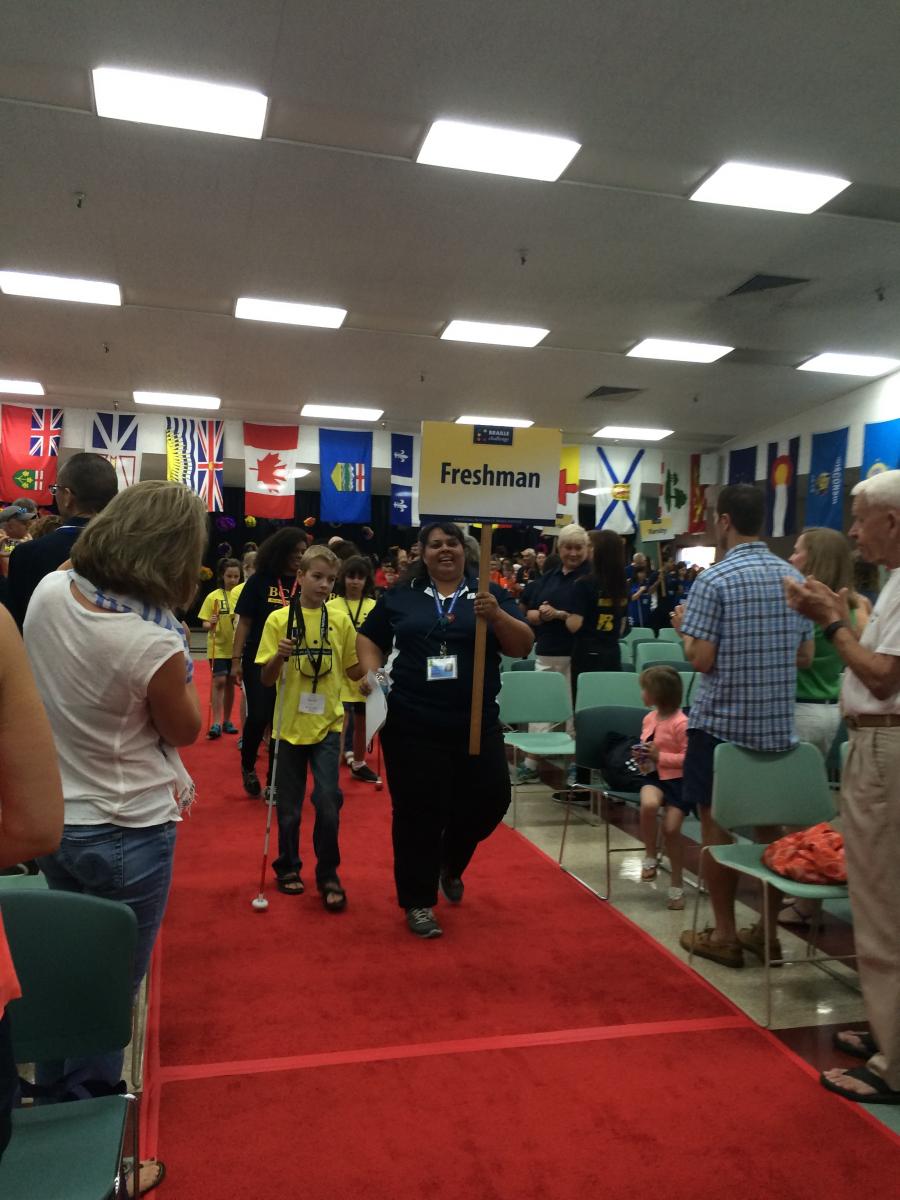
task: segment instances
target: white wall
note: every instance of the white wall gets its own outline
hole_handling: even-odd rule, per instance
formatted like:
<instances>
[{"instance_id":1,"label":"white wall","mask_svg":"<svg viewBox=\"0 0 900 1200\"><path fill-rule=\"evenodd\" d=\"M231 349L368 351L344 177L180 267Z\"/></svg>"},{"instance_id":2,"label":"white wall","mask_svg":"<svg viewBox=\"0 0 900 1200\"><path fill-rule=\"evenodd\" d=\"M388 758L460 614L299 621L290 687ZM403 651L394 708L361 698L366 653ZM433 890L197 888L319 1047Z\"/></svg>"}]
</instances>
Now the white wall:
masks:
<instances>
[{"instance_id":1,"label":"white wall","mask_svg":"<svg viewBox=\"0 0 900 1200\"><path fill-rule=\"evenodd\" d=\"M833 400L797 415L777 425L766 427L749 436L727 443L723 448L723 479L727 479L728 452L758 444L756 479L764 479L767 471L767 442L801 436L798 471L802 475L809 474L812 434L849 426L848 448L846 465L848 469L859 468L862 461L864 430L866 424L900 417L900 372L861 386Z\"/></svg>"}]
</instances>

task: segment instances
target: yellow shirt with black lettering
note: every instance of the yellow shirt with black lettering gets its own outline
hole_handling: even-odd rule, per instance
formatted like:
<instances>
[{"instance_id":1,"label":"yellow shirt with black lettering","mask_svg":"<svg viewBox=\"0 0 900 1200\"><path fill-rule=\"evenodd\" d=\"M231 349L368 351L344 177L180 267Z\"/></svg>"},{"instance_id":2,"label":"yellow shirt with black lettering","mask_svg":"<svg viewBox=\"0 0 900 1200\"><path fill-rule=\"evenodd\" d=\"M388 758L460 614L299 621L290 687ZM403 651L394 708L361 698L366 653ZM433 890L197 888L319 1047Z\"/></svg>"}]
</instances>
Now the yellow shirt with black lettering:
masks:
<instances>
[{"instance_id":1,"label":"yellow shirt with black lettering","mask_svg":"<svg viewBox=\"0 0 900 1200\"><path fill-rule=\"evenodd\" d=\"M209 593L204 599L198 614L200 620L211 620L217 604L219 618L215 630L209 630L207 636L207 657L215 659L231 659L237 618L234 612L233 592L226 592L221 587Z\"/></svg>"},{"instance_id":2,"label":"yellow shirt with black lettering","mask_svg":"<svg viewBox=\"0 0 900 1200\"><path fill-rule=\"evenodd\" d=\"M356 631L371 610L375 606L376 600L370 597L364 598L360 601L351 601L345 598L336 596L326 603L329 610L335 609L349 617ZM360 690L358 684L352 680L345 678L341 698L344 703L364 703L366 698Z\"/></svg>"},{"instance_id":3,"label":"yellow shirt with black lettering","mask_svg":"<svg viewBox=\"0 0 900 1200\"><path fill-rule=\"evenodd\" d=\"M281 696L282 676L278 678L275 717L276 724L281 709L281 738L295 745L311 745L322 741L329 732L340 732L345 717L341 695L346 683L346 670L357 665L356 633L349 615L329 607L325 609L327 620L327 632L323 647L321 638L323 608L299 609L305 628L305 637L286 666L283 705ZM286 637L289 609L284 608L273 612L267 619L255 660L259 665L268 662L277 652L279 642ZM321 648L322 658L315 693L324 697L324 713L318 714L300 712L300 696L314 691L315 665Z\"/></svg>"}]
</instances>

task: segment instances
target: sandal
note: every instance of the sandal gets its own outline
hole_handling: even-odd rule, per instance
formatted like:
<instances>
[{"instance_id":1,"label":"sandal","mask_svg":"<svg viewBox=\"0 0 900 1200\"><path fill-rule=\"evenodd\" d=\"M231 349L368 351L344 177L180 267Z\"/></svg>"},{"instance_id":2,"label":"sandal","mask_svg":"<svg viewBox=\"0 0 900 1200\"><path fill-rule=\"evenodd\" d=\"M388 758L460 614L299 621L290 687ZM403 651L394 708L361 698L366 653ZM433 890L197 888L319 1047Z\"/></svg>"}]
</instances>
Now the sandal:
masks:
<instances>
[{"instance_id":1,"label":"sandal","mask_svg":"<svg viewBox=\"0 0 900 1200\"><path fill-rule=\"evenodd\" d=\"M305 889L301 878L298 872L290 872L282 876L277 876L275 881L277 890L285 894L296 896L303 894Z\"/></svg>"},{"instance_id":2,"label":"sandal","mask_svg":"<svg viewBox=\"0 0 900 1200\"><path fill-rule=\"evenodd\" d=\"M842 1086L837 1080L832 1080L823 1073L820 1077L820 1081L825 1088L851 1101L866 1104L892 1104L900 1105L900 1091L892 1090L884 1080L866 1067L862 1066L846 1070L843 1074L866 1084L874 1089L872 1094L862 1094Z\"/></svg>"},{"instance_id":3,"label":"sandal","mask_svg":"<svg viewBox=\"0 0 900 1200\"><path fill-rule=\"evenodd\" d=\"M657 875L657 868L656 864L643 866L641 870L641 881L652 881L656 879Z\"/></svg>"},{"instance_id":4,"label":"sandal","mask_svg":"<svg viewBox=\"0 0 900 1200\"><path fill-rule=\"evenodd\" d=\"M873 1036L865 1031L857 1031L845 1030L834 1032L832 1040L833 1044L836 1049L844 1053L860 1059L867 1060L879 1051ZM856 1042L850 1042L851 1037Z\"/></svg>"},{"instance_id":5,"label":"sandal","mask_svg":"<svg viewBox=\"0 0 900 1200\"><path fill-rule=\"evenodd\" d=\"M330 912L339 912L345 910L347 899L345 891L337 880L331 880L318 886L325 909Z\"/></svg>"},{"instance_id":6,"label":"sandal","mask_svg":"<svg viewBox=\"0 0 900 1200\"><path fill-rule=\"evenodd\" d=\"M166 1169L164 1163L156 1159L142 1160L139 1166L139 1182L140 1190L138 1194L142 1196L159 1186L166 1177ZM130 1198L135 1198L134 1185L134 1166L132 1162L125 1167L126 1194ZM144 1182L142 1176L151 1168L155 1168L155 1176L148 1182Z\"/></svg>"}]
</instances>

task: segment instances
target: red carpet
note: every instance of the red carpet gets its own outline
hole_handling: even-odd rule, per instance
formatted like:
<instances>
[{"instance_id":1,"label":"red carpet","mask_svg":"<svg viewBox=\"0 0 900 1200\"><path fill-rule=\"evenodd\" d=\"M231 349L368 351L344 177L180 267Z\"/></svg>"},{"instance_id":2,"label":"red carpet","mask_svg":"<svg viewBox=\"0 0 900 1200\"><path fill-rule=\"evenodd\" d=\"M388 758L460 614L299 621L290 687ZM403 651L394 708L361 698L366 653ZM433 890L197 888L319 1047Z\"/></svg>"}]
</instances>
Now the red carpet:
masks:
<instances>
[{"instance_id":1,"label":"red carpet","mask_svg":"<svg viewBox=\"0 0 900 1200\"><path fill-rule=\"evenodd\" d=\"M185 756L200 788L197 809L180 831L172 896L154 966L153 1023L159 1030L149 1049L145 1152L159 1152L169 1165L166 1196L255 1197L288 1187L310 1197L482 1197L632 1195L651 1183L673 1196L692 1194L704 1178L707 1195L722 1196L738 1186L747 1197L850 1196L850 1162L859 1193L864 1169L883 1188L900 1172L900 1143L856 1110L825 1093L770 1037L755 1029L712 989L618 914L598 902L516 834L502 828L481 850L466 877L467 895L460 909L439 906L445 938L424 944L409 935L393 897L387 794L346 780L341 840L349 910L337 916L325 912L315 891L310 819L303 831L307 894L297 899L270 891L267 914L250 909L258 882L265 809L243 795L234 738L197 746Z\"/></svg>"}]
</instances>

